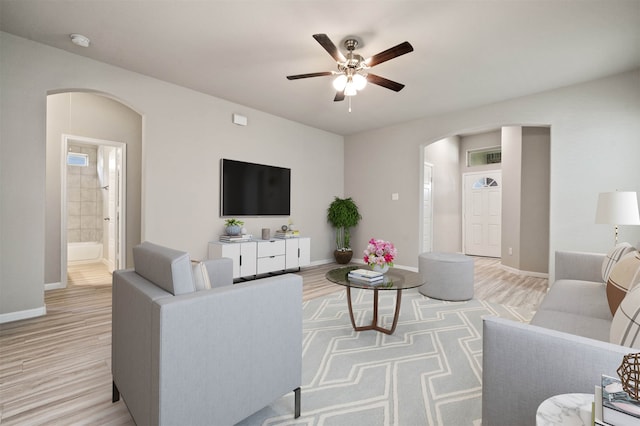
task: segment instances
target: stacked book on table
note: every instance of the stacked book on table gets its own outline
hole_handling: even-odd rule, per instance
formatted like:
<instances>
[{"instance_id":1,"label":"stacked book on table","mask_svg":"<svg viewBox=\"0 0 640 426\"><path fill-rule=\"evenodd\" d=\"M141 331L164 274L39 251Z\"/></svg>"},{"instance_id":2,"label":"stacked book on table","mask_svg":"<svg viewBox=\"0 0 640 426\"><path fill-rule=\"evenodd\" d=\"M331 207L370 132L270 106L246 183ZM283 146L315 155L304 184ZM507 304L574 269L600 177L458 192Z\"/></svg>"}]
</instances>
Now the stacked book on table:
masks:
<instances>
[{"instance_id":1,"label":"stacked book on table","mask_svg":"<svg viewBox=\"0 0 640 426\"><path fill-rule=\"evenodd\" d=\"M356 269L348 272L348 280L352 282L370 284L372 285L382 283L384 280L384 276L382 273L364 269Z\"/></svg>"},{"instance_id":2,"label":"stacked book on table","mask_svg":"<svg viewBox=\"0 0 640 426\"><path fill-rule=\"evenodd\" d=\"M300 235L299 231L295 230L296 231L290 230L285 231L279 230L278 229L275 233L275 238L283 239L300 237Z\"/></svg>"},{"instance_id":3,"label":"stacked book on table","mask_svg":"<svg viewBox=\"0 0 640 426\"><path fill-rule=\"evenodd\" d=\"M233 236L229 235L220 235L219 240L221 242L231 243L232 242L242 242L251 241L252 239L252 235L248 234L243 234L245 235L237 235Z\"/></svg>"},{"instance_id":4,"label":"stacked book on table","mask_svg":"<svg viewBox=\"0 0 640 426\"><path fill-rule=\"evenodd\" d=\"M623 388L621 382L618 378L602 375L602 379L601 386L596 386L595 391L593 415L592 421L594 425L628 426L640 424L640 402L628 395Z\"/></svg>"}]
</instances>

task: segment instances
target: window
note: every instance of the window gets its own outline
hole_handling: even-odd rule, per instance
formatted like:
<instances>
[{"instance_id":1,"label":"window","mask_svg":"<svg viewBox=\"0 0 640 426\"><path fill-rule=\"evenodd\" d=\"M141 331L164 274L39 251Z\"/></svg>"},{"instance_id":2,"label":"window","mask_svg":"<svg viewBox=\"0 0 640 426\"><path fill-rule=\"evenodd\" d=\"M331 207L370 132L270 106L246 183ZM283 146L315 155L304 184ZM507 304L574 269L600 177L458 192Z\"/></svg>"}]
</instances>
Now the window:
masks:
<instances>
[{"instance_id":1,"label":"window","mask_svg":"<svg viewBox=\"0 0 640 426\"><path fill-rule=\"evenodd\" d=\"M491 164L496 164L501 163L501 147L493 147L484 149L472 151L467 151L467 167Z\"/></svg>"},{"instance_id":2,"label":"window","mask_svg":"<svg viewBox=\"0 0 640 426\"><path fill-rule=\"evenodd\" d=\"M87 167L89 162L88 155L88 154L69 152L67 156L67 165L72 166Z\"/></svg>"},{"instance_id":3,"label":"window","mask_svg":"<svg viewBox=\"0 0 640 426\"><path fill-rule=\"evenodd\" d=\"M498 185L497 180L496 182L493 178L483 177L475 181L472 187L475 189L490 187L497 187Z\"/></svg>"}]
</instances>

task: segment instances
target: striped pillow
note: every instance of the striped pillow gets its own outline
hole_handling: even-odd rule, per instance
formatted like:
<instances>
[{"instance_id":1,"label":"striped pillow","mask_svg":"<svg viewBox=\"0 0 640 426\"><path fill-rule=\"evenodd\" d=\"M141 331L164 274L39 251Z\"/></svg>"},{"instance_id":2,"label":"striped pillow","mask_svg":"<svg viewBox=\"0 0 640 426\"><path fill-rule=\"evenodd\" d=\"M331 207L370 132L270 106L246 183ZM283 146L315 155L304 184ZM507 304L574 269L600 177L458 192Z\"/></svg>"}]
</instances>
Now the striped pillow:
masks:
<instances>
[{"instance_id":1,"label":"striped pillow","mask_svg":"<svg viewBox=\"0 0 640 426\"><path fill-rule=\"evenodd\" d=\"M602 279L605 283L608 281L611 271L616 263L626 254L635 250L628 242L624 242L617 245L608 253L603 261L602 266Z\"/></svg>"},{"instance_id":2,"label":"striped pillow","mask_svg":"<svg viewBox=\"0 0 640 426\"><path fill-rule=\"evenodd\" d=\"M630 290L637 286L640 281L640 253L635 251L626 255L618 261L612 269L606 284L606 294L612 315L615 315L619 306Z\"/></svg>"},{"instance_id":3,"label":"striped pillow","mask_svg":"<svg viewBox=\"0 0 640 426\"><path fill-rule=\"evenodd\" d=\"M610 334L610 342L616 344L633 348L640 349L640 286L636 286L633 290L631 290L623 300L615 314L611 325Z\"/></svg>"}]
</instances>

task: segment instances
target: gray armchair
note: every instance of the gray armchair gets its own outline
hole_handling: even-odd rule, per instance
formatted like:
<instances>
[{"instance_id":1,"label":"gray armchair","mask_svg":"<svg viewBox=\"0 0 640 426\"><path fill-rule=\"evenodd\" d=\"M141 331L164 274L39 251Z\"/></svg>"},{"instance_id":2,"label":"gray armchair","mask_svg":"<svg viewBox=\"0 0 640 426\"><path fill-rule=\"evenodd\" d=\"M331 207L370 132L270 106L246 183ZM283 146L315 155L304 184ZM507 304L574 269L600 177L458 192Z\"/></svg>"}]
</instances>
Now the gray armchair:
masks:
<instances>
[{"instance_id":1,"label":"gray armchair","mask_svg":"<svg viewBox=\"0 0 640 426\"><path fill-rule=\"evenodd\" d=\"M302 277L290 274L232 285L231 259L220 259L205 261L214 288L196 292L189 254L148 243L144 243L134 249L135 269L116 271L113 276L112 365L114 403L121 395L137 425L213 424L218 425L233 425L293 390L296 397L292 415L298 417L300 413L300 398L302 346Z\"/></svg>"}]
</instances>

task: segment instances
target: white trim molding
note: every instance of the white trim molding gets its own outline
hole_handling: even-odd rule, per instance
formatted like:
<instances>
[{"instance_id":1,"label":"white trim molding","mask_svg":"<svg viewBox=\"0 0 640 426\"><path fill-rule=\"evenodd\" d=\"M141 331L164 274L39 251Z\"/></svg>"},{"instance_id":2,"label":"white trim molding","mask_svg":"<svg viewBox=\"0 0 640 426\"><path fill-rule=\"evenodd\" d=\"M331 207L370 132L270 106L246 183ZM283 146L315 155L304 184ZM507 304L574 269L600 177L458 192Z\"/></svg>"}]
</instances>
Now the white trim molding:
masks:
<instances>
[{"instance_id":1,"label":"white trim molding","mask_svg":"<svg viewBox=\"0 0 640 426\"><path fill-rule=\"evenodd\" d=\"M46 315L46 305L41 307L27 310L8 313L4 314L0 314L0 324L21 320L31 318L42 316Z\"/></svg>"},{"instance_id":2,"label":"white trim molding","mask_svg":"<svg viewBox=\"0 0 640 426\"><path fill-rule=\"evenodd\" d=\"M65 286L60 282L56 282L52 283L45 283L44 288L45 292L46 291L65 288Z\"/></svg>"},{"instance_id":3,"label":"white trim molding","mask_svg":"<svg viewBox=\"0 0 640 426\"><path fill-rule=\"evenodd\" d=\"M548 273L544 273L528 271L524 271L500 264L499 267L504 270L511 273L522 276L527 276L539 278L543 278L547 279L549 278L549 274Z\"/></svg>"}]
</instances>

